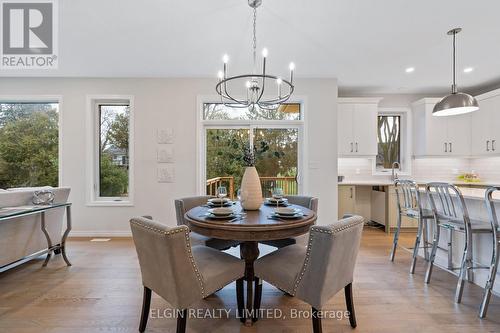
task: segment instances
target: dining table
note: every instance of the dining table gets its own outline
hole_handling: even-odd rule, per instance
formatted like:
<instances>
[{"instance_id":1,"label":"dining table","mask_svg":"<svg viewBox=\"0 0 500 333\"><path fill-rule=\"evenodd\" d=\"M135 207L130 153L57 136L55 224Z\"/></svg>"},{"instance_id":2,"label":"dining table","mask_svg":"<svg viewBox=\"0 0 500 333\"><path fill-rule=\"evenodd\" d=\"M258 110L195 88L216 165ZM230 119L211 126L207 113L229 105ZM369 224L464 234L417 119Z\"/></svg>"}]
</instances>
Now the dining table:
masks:
<instances>
[{"instance_id":1,"label":"dining table","mask_svg":"<svg viewBox=\"0 0 500 333\"><path fill-rule=\"evenodd\" d=\"M244 210L239 202L237 201L232 204L234 215L226 219L211 219L208 212L211 207L207 205L197 206L186 212L185 220L190 230L205 236L219 239L240 241L240 256L245 262L246 299L245 309L237 309L244 314L239 316L246 326L250 326L259 318L256 312L260 305L255 303L261 298L254 295L253 284L261 286L255 292L262 293L261 280L255 277L254 270L254 262L260 255L258 244L265 241L272 240L288 239L302 235L308 232L311 226L315 224L317 217L315 212L305 207L294 205L286 205L296 209L302 213L294 218L287 218L277 217L274 213L277 206L264 204L257 210Z\"/></svg>"}]
</instances>

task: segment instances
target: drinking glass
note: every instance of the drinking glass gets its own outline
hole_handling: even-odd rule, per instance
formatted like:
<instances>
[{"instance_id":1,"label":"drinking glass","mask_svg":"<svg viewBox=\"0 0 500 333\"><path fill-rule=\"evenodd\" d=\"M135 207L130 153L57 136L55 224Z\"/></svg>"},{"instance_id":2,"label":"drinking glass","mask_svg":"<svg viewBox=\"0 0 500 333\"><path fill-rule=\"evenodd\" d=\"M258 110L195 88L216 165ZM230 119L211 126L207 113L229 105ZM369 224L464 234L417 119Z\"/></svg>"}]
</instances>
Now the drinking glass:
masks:
<instances>
[{"instance_id":1,"label":"drinking glass","mask_svg":"<svg viewBox=\"0 0 500 333\"><path fill-rule=\"evenodd\" d=\"M222 207L224 203L223 198L225 198L227 195L227 190L225 186L219 186L217 189L217 195L220 200L221 207Z\"/></svg>"},{"instance_id":2,"label":"drinking glass","mask_svg":"<svg viewBox=\"0 0 500 333\"><path fill-rule=\"evenodd\" d=\"M280 200L284 197L283 189L279 187L275 187L272 191L272 196L276 201L277 207L279 207Z\"/></svg>"}]
</instances>

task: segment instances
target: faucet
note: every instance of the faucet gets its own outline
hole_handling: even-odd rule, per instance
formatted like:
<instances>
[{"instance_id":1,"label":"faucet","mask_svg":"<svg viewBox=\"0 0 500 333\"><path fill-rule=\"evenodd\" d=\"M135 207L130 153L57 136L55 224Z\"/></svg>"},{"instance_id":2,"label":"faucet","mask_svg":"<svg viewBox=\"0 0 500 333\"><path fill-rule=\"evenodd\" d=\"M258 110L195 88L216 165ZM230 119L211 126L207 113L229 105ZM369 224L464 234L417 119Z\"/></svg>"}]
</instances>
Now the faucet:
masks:
<instances>
[{"instance_id":1,"label":"faucet","mask_svg":"<svg viewBox=\"0 0 500 333\"><path fill-rule=\"evenodd\" d=\"M392 181L396 181L394 180L398 179L398 175L396 171L395 173L396 165L399 171L401 171L401 166L399 162L395 161L394 163L393 161L392 168Z\"/></svg>"}]
</instances>

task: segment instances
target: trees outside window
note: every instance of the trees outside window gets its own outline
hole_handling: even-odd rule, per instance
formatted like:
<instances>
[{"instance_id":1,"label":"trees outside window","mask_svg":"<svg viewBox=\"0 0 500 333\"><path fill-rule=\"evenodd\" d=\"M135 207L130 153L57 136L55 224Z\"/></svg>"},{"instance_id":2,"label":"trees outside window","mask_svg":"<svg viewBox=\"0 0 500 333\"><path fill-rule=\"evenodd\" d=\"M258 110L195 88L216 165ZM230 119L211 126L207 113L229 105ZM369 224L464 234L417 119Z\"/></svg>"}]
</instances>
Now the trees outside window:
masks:
<instances>
[{"instance_id":1,"label":"trees outside window","mask_svg":"<svg viewBox=\"0 0 500 333\"><path fill-rule=\"evenodd\" d=\"M58 124L59 120L58 103L28 103L14 102L4 103L0 102L0 188L19 187L58 186L58 165L59 133Z\"/></svg>"}]
</instances>

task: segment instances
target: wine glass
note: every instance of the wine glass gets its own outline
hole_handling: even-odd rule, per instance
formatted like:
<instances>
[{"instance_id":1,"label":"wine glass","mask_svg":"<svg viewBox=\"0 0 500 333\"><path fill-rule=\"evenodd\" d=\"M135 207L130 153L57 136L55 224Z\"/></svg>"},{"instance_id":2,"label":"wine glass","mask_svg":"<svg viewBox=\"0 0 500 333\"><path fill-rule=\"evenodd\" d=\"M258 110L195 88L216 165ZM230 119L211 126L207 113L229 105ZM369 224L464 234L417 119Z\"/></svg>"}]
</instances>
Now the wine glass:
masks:
<instances>
[{"instance_id":1,"label":"wine glass","mask_svg":"<svg viewBox=\"0 0 500 333\"><path fill-rule=\"evenodd\" d=\"M272 191L272 196L276 201L277 207L279 207L279 204L284 195L283 189L279 187L275 187Z\"/></svg>"},{"instance_id":2,"label":"wine glass","mask_svg":"<svg viewBox=\"0 0 500 333\"><path fill-rule=\"evenodd\" d=\"M220 200L221 207L223 206L224 202L224 200L223 200L227 195L227 188L224 186L219 186L217 189L217 196Z\"/></svg>"}]
</instances>

